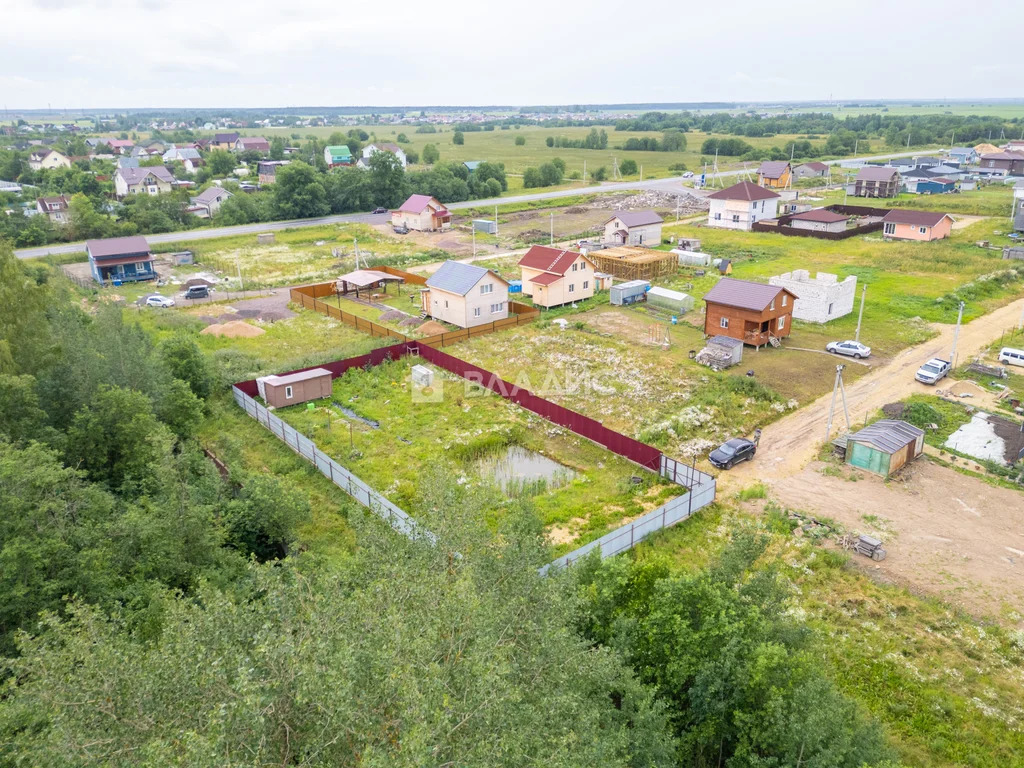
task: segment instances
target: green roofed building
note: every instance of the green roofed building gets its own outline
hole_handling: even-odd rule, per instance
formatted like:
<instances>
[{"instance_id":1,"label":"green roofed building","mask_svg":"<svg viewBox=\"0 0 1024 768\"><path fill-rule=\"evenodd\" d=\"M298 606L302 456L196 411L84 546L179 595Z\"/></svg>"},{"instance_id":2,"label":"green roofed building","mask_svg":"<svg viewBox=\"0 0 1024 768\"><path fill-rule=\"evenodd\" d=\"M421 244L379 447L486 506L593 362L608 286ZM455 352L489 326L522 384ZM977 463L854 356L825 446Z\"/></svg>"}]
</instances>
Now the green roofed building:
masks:
<instances>
[{"instance_id":1,"label":"green roofed building","mask_svg":"<svg viewBox=\"0 0 1024 768\"><path fill-rule=\"evenodd\" d=\"M337 145L335 146L327 146L324 150L324 158L328 167L343 166L348 166L353 164L353 160L351 152L347 145Z\"/></svg>"}]
</instances>

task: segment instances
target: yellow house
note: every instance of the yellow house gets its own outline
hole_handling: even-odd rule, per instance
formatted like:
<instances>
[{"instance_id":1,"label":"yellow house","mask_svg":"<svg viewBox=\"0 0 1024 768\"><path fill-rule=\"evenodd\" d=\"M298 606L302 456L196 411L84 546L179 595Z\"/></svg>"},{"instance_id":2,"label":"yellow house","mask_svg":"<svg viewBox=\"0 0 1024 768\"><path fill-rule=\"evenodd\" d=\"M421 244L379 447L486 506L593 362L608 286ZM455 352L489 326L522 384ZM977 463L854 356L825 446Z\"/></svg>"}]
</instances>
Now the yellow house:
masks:
<instances>
[{"instance_id":1,"label":"yellow house","mask_svg":"<svg viewBox=\"0 0 1024 768\"><path fill-rule=\"evenodd\" d=\"M758 172L758 185L768 188L787 188L790 183L792 170L789 161L763 161Z\"/></svg>"},{"instance_id":2,"label":"yellow house","mask_svg":"<svg viewBox=\"0 0 1024 768\"><path fill-rule=\"evenodd\" d=\"M548 308L590 298L597 289L598 278L595 273L596 264L584 255L576 252L536 245L530 248L518 264L522 270L523 293L531 296L535 305Z\"/></svg>"},{"instance_id":3,"label":"yellow house","mask_svg":"<svg viewBox=\"0 0 1024 768\"><path fill-rule=\"evenodd\" d=\"M495 273L478 266L448 260L426 281L426 289L421 292L422 310L432 318L463 328L469 328L508 318L508 282Z\"/></svg>"},{"instance_id":4,"label":"yellow house","mask_svg":"<svg viewBox=\"0 0 1024 768\"><path fill-rule=\"evenodd\" d=\"M70 168L72 164L70 159L61 153L54 150L41 150L31 154L29 160L29 166L31 170L46 170L58 168Z\"/></svg>"}]
</instances>

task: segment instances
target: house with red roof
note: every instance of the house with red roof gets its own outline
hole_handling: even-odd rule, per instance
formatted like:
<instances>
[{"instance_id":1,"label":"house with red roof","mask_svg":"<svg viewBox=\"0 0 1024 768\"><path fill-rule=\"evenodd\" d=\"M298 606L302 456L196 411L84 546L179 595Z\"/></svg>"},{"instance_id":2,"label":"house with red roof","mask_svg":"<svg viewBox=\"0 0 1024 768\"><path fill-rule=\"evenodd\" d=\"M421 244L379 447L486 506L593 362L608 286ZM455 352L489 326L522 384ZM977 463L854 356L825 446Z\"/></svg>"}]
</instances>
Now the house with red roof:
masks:
<instances>
[{"instance_id":1,"label":"house with red roof","mask_svg":"<svg viewBox=\"0 0 1024 768\"><path fill-rule=\"evenodd\" d=\"M539 245L533 245L519 262L522 273L522 286L524 295L530 295L535 306L550 308L592 297L596 291L598 279L595 274L596 264L585 255L577 252Z\"/></svg>"},{"instance_id":2,"label":"house with red roof","mask_svg":"<svg viewBox=\"0 0 1024 768\"><path fill-rule=\"evenodd\" d=\"M708 195L709 205L708 226L750 231L756 221L776 218L780 195L773 191L747 181L742 181L732 186Z\"/></svg>"},{"instance_id":3,"label":"house with red roof","mask_svg":"<svg viewBox=\"0 0 1024 768\"><path fill-rule=\"evenodd\" d=\"M236 140L234 148L236 152L242 152L255 151L265 154L270 152L270 143L265 137L259 137L241 136Z\"/></svg>"},{"instance_id":4,"label":"house with red roof","mask_svg":"<svg viewBox=\"0 0 1024 768\"><path fill-rule=\"evenodd\" d=\"M424 231L444 230L451 227L451 214L437 199L429 195L413 194L397 209L391 212L392 226L397 227L405 227L411 230Z\"/></svg>"}]
</instances>

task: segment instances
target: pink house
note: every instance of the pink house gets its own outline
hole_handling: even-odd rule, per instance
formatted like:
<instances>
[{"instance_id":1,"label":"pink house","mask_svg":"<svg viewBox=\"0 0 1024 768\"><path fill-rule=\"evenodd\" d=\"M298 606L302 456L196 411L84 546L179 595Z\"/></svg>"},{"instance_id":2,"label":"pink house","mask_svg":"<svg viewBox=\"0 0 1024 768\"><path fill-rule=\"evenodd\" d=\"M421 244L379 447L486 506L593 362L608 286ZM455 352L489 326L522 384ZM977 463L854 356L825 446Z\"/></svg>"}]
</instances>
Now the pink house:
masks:
<instances>
[{"instance_id":1,"label":"pink house","mask_svg":"<svg viewBox=\"0 0 1024 768\"><path fill-rule=\"evenodd\" d=\"M884 236L888 238L923 241L931 241L949 237L953 220L949 214L934 212L904 209L893 209L882 219Z\"/></svg>"}]
</instances>

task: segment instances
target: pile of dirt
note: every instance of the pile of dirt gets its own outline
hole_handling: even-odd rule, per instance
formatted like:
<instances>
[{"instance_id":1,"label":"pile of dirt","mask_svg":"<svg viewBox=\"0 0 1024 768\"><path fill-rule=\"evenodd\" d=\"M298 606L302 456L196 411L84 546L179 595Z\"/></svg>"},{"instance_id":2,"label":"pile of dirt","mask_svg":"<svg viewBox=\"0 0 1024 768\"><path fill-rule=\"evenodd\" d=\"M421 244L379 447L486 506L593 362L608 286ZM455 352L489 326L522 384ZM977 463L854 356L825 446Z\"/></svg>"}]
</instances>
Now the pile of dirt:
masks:
<instances>
[{"instance_id":1,"label":"pile of dirt","mask_svg":"<svg viewBox=\"0 0 1024 768\"><path fill-rule=\"evenodd\" d=\"M399 322L399 326L404 327L409 327L417 325L420 321L420 318L411 316Z\"/></svg>"},{"instance_id":2,"label":"pile of dirt","mask_svg":"<svg viewBox=\"0 0 1024 768\"><path fill-rule=\"evenodd\" d=\"M569 214L581 214L589 212L589 210L587 207L579 206L576 206L565 209L564 213Z\"/></svg>"},{"instance_id":3,"label":"pile of dirt","mask_svg":"<svg viewBox=\"0 0 1024 768\"><path fill-rule=\"evenodd\" d=\"M266 330L239 320L234 320L226 323L216 323L208 326L199 333L203 334L214 335L230 338L251 338L264 334Z\"/></svg>"},{"instance_id":4,"label":"pile of dirt","mask_svg":"<svg viewBox=\"0 0 1024 768\"><path fill-rule=\"evenodd\" d=\"M449 331L445 326L435 321L431 320L424 323L417 328L417 331L427 336L430 336L447 332Z\"/></svg>"},{"instance_id":5,"label":"pile of dirt","mask_svg":"<svg viewBox=\"0 0 1024 768\"><path fill-rule=\"evenodd\" d=\"M635 210L650 209L675 210L678 200L681 210L708 210L709 202L699 192L689 191L679 194L672 192L656 190L650 190L644 192L622 197L597 198L591 205L592 208L599 208L615 210Z\"/></svg>"},{"instance_id":6,"label":"pile of dirt","mask_svg":"<svg viewBox=\"0 0 1024 768\"><path fill-rule=\"evenodd\" d=\"M396 309L392 309L384 312L377 319L382 322L393 321L399 320L406 317L406 314Z\"/></svg>"}]
</instances>

